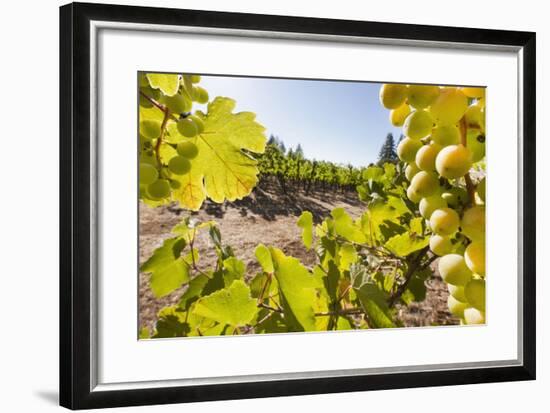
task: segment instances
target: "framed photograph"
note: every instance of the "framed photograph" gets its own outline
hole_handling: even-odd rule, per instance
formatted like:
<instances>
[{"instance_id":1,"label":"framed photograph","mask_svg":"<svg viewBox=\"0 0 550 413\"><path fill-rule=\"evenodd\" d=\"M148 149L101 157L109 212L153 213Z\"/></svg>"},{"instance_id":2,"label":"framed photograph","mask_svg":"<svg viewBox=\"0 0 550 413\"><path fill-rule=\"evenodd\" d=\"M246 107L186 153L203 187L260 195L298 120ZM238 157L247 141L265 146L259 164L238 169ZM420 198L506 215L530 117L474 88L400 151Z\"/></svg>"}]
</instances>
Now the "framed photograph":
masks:
<instances>
[{"instance_id":1,"label":"framed photograph","mask_svg":"<svg viewBox=\"0 0 550 413\"><path fill-rule=\"evenodd\" d=\"M60 8L60 154L61 160L60 405L76 409L478 383L535 379L535 33L171 9L73 3Z\"/></svg>"}]
</instances>

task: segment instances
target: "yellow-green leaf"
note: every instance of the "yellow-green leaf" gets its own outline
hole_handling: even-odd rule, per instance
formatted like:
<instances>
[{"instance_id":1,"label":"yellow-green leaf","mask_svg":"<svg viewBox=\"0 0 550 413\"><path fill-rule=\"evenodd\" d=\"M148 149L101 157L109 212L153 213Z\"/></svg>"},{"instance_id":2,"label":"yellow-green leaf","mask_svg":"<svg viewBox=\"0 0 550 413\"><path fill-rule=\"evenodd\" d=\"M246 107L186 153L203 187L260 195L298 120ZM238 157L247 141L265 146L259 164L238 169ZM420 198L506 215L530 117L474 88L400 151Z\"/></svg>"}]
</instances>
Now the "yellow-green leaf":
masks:
<instances>
[{"instance_id":1,"label":"yellow-green leaf","mask_svg":"<svg viewBox=\"0 0 550 413\"><path fill-rule=\"evenodd\" d=\"M180 238L173 238L165 240L161 247L156 249L153 254L141 267L141 271L152 273L150 283L151 289L156 297L161 297L170 293L189 281L189 269L187 264L180 256L182 251L186 244L184 240Z\"/></svg>"},{"instance_id":2,"label":"yellow-green leaf","mask_svg":"<svg viewBox=\"0 0 550 413\"><path fill-rule=\"evenodd\" d=\"M396 255L401 257L405 257L412 253L421 249L425 247L429 244L429 238L421 236L411 232L408 232L391 237L385 244L385 247L391 251Z\"/></svg>"},{"instance_id":3,"label":"yellow-green leaf","mask_svg":"<svg viewBox=\"0 0 550 413\"><path fill-rule=\"evenodd\" d=\"M285 310L285 318L288 320L295 320L304 331L316 331L315 309L316 291L315 292L316 280L305 267L301 264L299 260L293 257L288 257L280 250L275 248L271 248L271 253L275 269L275 276L279 284L280 291L284 299L283 306Z\"/></svg>"},{"instance_id":4,"label":"yellow-green leaf","mask_svg":"<svg viewBox=\"0 0 550 413\"><path fill-rule=\"evenodd\" d=\"M300 216L296 224L302 229L302 238L303 242L307 249L311 248L313 233L313 214L309 211L304 211Z\"/></svg>"},{"instance_id":5,"label":"yellow-green leaf","mask_svg":"<svg viewBox=\"0 0 550 413\"><path fill-rule=\"evenodd\" d=\"M351 242L364 243L366 242L366 238L364 234L361 229L361 226L356 224L343 208L336 208L331 212L334 222L334 229L336 233Z\"/></svg>"},{"instance_id":6,"label":"yellow-green leaf","mask_svg":"<svg viewBox=\"0 0 550 413\"><path fill-rule=\"evenodd\" d=\"M169 96L173 96L178 92L179 82L179 75L171 74L148 73L147 75L150 85L154 89L160 89L165 95Z\"/></svg>"},{"instance_id":7,"label":"yellow-green leaf","mask_svg":"<svg viewBox=\"0 0 550 413\"><path fill-rule=\"evenodd\" d=\"M251 322L257 313L258 309L256 305L256 301L251 297L249 287L241 280L235 280L230 287L219 290L205 297L201 298L195 303L194 314L216 321L224 325L228 324L234 327L243 326Z\"/></svg>"},{"instance_id":8,"label":"yellow-green leaf","mask_svg":"<svg viewBox=\"0 0 550 413\"><path fill-rule=\"evenodd\" d=\"M262 268L264 272L269 273L274 273L274 268L273 263L269 249L263 244L259 244L256 248L255 255Z\"/></svg>"},{"instance_id":9,"label":"yellow-green leaf","mask_svg":"<svg viewBox=\"0 0 550 413\"><path fill-rule=\"evenodd\" d=\"M204 131L197 136L187 140L196 144L198 149L198 154L195 158L190 160L191 168L187 174L175 178L179 180L182 186L174 192L175 199L186 208L192 210L198 210L207 196L215 202L221 203L227 200L232 201L248 196L258 181L258 172L257 161L249 153L264 153L266 141L264 132L265 128L255 121L255 114L250 112L232 113L235 107L235 101L228 98L218 97L208 105L208 112L204 119Z\"/></svg>"}]
</instances>

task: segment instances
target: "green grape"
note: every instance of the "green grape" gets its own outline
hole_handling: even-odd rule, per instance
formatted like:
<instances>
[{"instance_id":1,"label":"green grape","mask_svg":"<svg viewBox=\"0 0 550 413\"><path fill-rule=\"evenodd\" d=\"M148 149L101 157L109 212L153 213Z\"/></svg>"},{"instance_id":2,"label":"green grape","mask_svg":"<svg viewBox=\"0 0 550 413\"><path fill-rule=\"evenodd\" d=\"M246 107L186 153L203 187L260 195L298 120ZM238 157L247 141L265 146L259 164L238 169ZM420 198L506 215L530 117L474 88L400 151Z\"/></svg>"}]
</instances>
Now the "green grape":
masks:
<instances>
[{"instance_id":1,"label":"green grape","mask_svg":"<svg viewBox=\"0 0 550 413\"><path fill-rule=\"evenodd\" d=\"M161 122L154 120L144 120L140 122L140 135L149 140L155 139L159 137L161 132Z\"/></svg>"},{"instance_id":2,"label":"green grape","mask_svg":"<svg viewBox=\"0 0 550 413\"><path fill-rule=\"evenodd\" d=\"M408 103L416 109L423 109L429 106L436 100L440 93L440 89L438 86L426 85L410 85L408 89Z\"/></svg>"},{"instance_id":3,"label":"green grape","mask_svg":"<svg viewBox=\"0 0 550 413\"><path fill-rule=\"evenodd\" d=\"M188 117L179 120L177 124L177 128L180 134L187 137L195 137L198 133L198 131L197 126L193 120Z\"/></svg>"},{"instance_id":4,"label":"green grape","mask_svg":"<svg viewBox=\"0 0 550 413\"><path fill-rule=\"evenodd\" d=\"M473 307L481 311L485 311L485 293L486 295L485 286L485 281L480 279L473 279L467 283L464 288L464 293L467 300L471 307Z\"/></svg>"},{"instance_id":5,"label":"green grape","mask_svg":"<svg viewBox=\"0 0 550 413\"><path fill-rule=\"evenodd\" d=\"M460 223L460 219L458 213L454 210L450 208L440 208L433 211L430 217L430 226L433 232L439 235L448 236L454 234L458 230Z\"/></svg>"},{"instance_id":6,"label":"green grape","mask_svg":"<svg viewBox=\"0 0 550 413\"><path fill-rule=\"evenodd\" d=\"M164 179L159 179L147 186L147 192L151 198L156 200L166 198L170 193L170 186L168 180Z\"/></svg>"},{"instance_id":7,"label":"green grape","mask_svg":"<svg viewBox=\"0 0 550 413\"><path fill-rule=\"evenodd\" d=\"M442 149L438 154L436 158L436 169L439 174L444 177L450 179L458 178L464 176L470 169L472 165L472 153L468 148L462 145L450 145Z\"/></svg>"},{"instance_id":8,"label":"green grape","mask_svg":"<svg viewBox=\"0 0 550 413\"><path fill-rule=\"evenodd\" d=\"M451 284L458 286L464 286L471 280L472 274L466 265L462 256L458 254L447 254L439 259L438 267L440 275L445 282Z\"/></svg>"},{"instance_id":9,"label":"green grape","mask_svg":"<svg viewBox=\"0 0 550 413\"><path fill-rule=\"evenodd\" d=\"M139 180L140 184L148 185L154 182L158 179L158 172L156 168L152 165L148 163L141 162L139 166Z\"/></svg>"},{"instance_id":10,"label":"green grape","mask_svg":"<svg viewBox=\"0 0 550 413\"><path fill-rule=\"evenodd\" d=\"M442 256L452 253L454 250L454 246L449 237L448 237L435 234L430 237L429 243L430 249L435 255Z\"/></svg>"},{"instance_id":11,"label":"green grape","mask_svg":"<svg viewBox=\"0 0 550 413\"><path fill-rule=\"evenodd\" d=\"M420 170L417 165L413 162L411 163L409 163L405 169L405 173L406 179L410 182L416 173L418 173Z\"/></svg>"},{"instance_id":12,"label":"green grape","mask_svg":"<svg viewBox=\"0 0 550 413\"><path fill-rule=\"evenodd\" d=\"M416 154L415 161L416 165L422 170L427 171L435 171L435 160L437 155L442 148L441 146L435 143L430 143L432 144L422 146Z\"/></svg>"},{"instance_id":13,"label":"green grape","mask_svg":"<svg viewBox=\"0 0 550 413\"><path fill-rule=\"evenodd\" d=\"M194 122L197 127L198 132L199 134L203 132L204 130L204 123L202 119L198 116L194 115L190 115L189 118Z\"/></svg>"},{"instance_id":14,"label":"green grape","mask_svg":"<svg viewBox=\"0 0 550 413\"><path fill-rule=\"evenodd\" d=\"M447 303L450 313L456 317L460 318L464 318L464 310L468 307L468 303L462 302L458 300L453 296L449 294Z\"/></svg>"},{"instance_id":15,"label":"green grape","mask_svg":"<svg viewBox=\"0 0 550 413\"><path fill-rule=\"evenodd\" d=\"M139 76L139 87L142 88L147 87L149 86L149 82L145 73L140 73Z\"/></svg>"},{"instance_id":16,"label":"green grape","mask_svg":"<svg viewBox=\"0 0 550 413\"><path fill-rule=\"evenodd\" d=\"M442 198L447 202L450 207L455 208L459 207L461 205L465 204L468 200L468 193L464 188L460 187L454 187L447 191L441 194Z\"/></svg>"},{"instance_id":17,"label":"green grape","mask_svg":"<svg viewBox=\"0 0 550 413\"><path fill-rule=\"evenodd\" d=\"M447 125L453 125L457 124L464 114L468 106L468 98L459 90L455 88L443 88L435 101L431 105L429 110L435 122L438 126Z\"/></svg>"},{"instance_id":18,"label":"green grape","mask_svg":"<svg viewBox=\"0 0 550 413\"><path fill-rule=\"evenodd\" d=\"M197 145L191 142L188 141L184 141L179 143L178 142L177 149L178 154L188 159L194 159L198 154L198 150Z\"/></svg>"},{"instance_id":19,"label":"green grape","mask_svg":"<svg viewBox=\"0 0 550 413\"><path fill-rule=\"evenodd\" d=\"M412 139L421 139L427 136L431 133L433 126L433 120L429 112L424 110L417 110L410 113L405 120L403 127L404 134L408 137Z\"/></svg>"},{"instance_id":20,"label":"green grape","mask_svg":"<svg viewBox=\"0 0 550 413\"><path fill-rule=\"evenodd\" d=\"M437 209L446 208L448 203L439 195L431 195L433 196L426 197L421 200L419 204L419 211L422 217L429 220L433 212Z\"/></svg>"},{"instance_id":21,"label":"green grape","mask_svg":"<svg viewBox=\"0 0 550 413\"><path fill-rule=\"evenodd\" d=\"M460 142L460 133L458 127L455 125L445 125L436 127L432 130L431 139L436 143L442 146L455 145Z\"/></svg>"},{"instance_id":22,"label":"green grape","mask_svg":"<svg viewBox=\"0 0 550 413\"><path fill-rule=\"evenodd\" d=\"M437 177L434 173L430 173L425 171L419 171L413 178L410 186L417 195L421 197L428 197L436 193L439 187L439 181Z\"/></svg>"},{"instance_id":23,"label":"green grape","mask_svg":"<svg viewBox=\"0 0 550 413\"><path fill-rule=\"evenodd\" d=\"M182 175L186 173L190 170L191 166L189 161L187 158L178 155L171 158L168 164L168 167L171 172L177 175Z\"/></svg>"},{"instance_id":24,"label":"green grape","mask_svg":"<svg viewBox=\"0 0 550 413\"><path fill-rule=\"evenodd\" d=\"M175 190L180 188L181 186L181 182L176 180L170 180L170 184L171 188Z\"/></svg>"},{"instance_id":25,"label":"green grape","mask_svg":"<svg viewBox=\"0 0 550 413\"><path fill-rule=\"evenodd\" d=\"M407 190L407 195L408 199L415 203L419 203L422 198L422 197L417 194L416 193L413 189L412 186L409 186Z\"/></svg>"},{"instance_id":26,"label":"green grape","mask_svg":"<svg viewBox=\"0 0 550 413\"><path fill-rule=\"evenodd\" d=\"M465 250L464 255L465 261L467 265L471 271L482 276L485 276L485 243L478 241L473 241Z\"/></svg>"},{"instance_id":27,"label":"green grape","mask_svg":"<svg viewBox=\"0 0 550 413\"><path fill-rule=\"evenodd\" d=\"M192 83L199 83L201 80L201 76L199 75L191 75L190 78Z\"/></svg>"},{"instance_id":28,"label":"green grape","mask_svg":"<svg viewBox=\"0 0 550 413\"><path fill-rule=\"evenodd\" d=\"M471 87L463 87L459 89L465 94L463 95L465 95L470 98L484 98L485 96L485 88Z\"/></svg>"},{"instance_id":29,"label":"green grape","mask_svg":"<svg viewBox=\"0 0 550 413\"><path fill-rule=\"evenodd\" d=\"M464 319L467 325L468 324L484 324L485 322L485 313L478 310L474 308L466 308L464 311Z\"/></svg>"},{"instance_id":30,"label":"green grape","mask_svg":"<svg viewBox=\"0 0 550 413\"><path fill-rule=\"evenodd\" d=\"M469 130L467 134L467 145L468 149L472 152L472 162L477 162L484 158L486 145L485 144L485 135L481 133L477 130Z\"/></svg>"},{"instance_id":31,"label":"green grape","mask_svg":"<svg viewBox=\"0 0 550 413\"><path fill-rule=\"evenodd\" d=\"M485 128L485 116L484 109L480 105L474 104L469 106L464 115L465 120L468 128L475 128L479 129L484 132Z\"/></svg>"},{"instance_id":32,"label":"green grape","mask_svg":"<svg viewBox=\"0 0 550 413\"><path fill-rule=\"evenodd\" d=\"M476 189L479 197L485 204L486 200L486 178L484 177L477 185Z\"/></svg>"},{"instance_id":33,"label":"green grape","mask_svg":"<svg viewBox=\"0 0 550 413\"><path fill-rule=\"evenodd\" d=\"M451 284L447 284L448 290L450 294L451 295L457 300L461 302L466 303L467 299L464 292L464 286L456 286Z\"/></svg>"},{"instance_id":34,"label":"green grape","mask_svg":"<svg viewBox=\"0 0 550 413\"><path fill-rule=\"evenodd\" d=\"M381 103L385 108L390 109L395 109L402 105L405 101L407 97L407 85L403 84L383 84L380 90L379 97Z\"/></svg>"},{"instance_id":35,"label":"green grape","mask_svg":"<svg viewBox=\"0 0 550 413\"><path fill-rule=\"evenodd\" d=\"M422 145L422 142L408 138L403 138L398 145L396 151L399 157L403 162L407 162L409 163L414 162L416 154Z\"/></svg>"},{"instance_id":36,"label":"green grape","mask_svg":"<svg viewBox=\"0 0 550 413\"><path fill-rule=\"evenodd\" d=\"M397 108L390 111L389 118L392 125L398 127L402 126L405 120L410 113L411 111L409 105L405 103L402 104L402 105Z\"/></svg>"},{"instance_id":37,"label":"green grape","mask_svg":"<svg viewBox=\"0 0 550 413\"><path fill-rule=\"evenodd\" d=\"M464 212L461 223L461 232L468 237L471 241L484 241L485 237L485 207L481 206L475 206L468 209Z\"/></svg>"},{"instance_id":38,"label":"green grape","mask_svg":"<svg viewBox=\"0 0 550 413\"><path fill-rule=\"evenodd\" d=\"M139 198L141 199L146 198L148 197L147 190L146 191L147 186L145 185L140 185L139 188Z\"/></svg>"},{"instance_id":39,"label":"green grape","mask_svg":"<svg viewBox=\"0 0 550 413\"><path fill-rule=\"evenodd\" d=\"M171 112L179 114L187 112L191 110L192 106L192 102L188 98L188 97L182 94L177 94L173 96L167 96L163 97L163 102L168 108Z\"/></svg>"},{"instance_id":40,"label":"green grape","mask_svg":"<svg viewBox=\"0 0 550 413\"><path fill-rule=\"evenodd\" d=\"M199 86L196 86L194 92L194 100L201 104L204 104L208 102L209 98L208 92L203 88Z\"/></svg>"}]
</instances>

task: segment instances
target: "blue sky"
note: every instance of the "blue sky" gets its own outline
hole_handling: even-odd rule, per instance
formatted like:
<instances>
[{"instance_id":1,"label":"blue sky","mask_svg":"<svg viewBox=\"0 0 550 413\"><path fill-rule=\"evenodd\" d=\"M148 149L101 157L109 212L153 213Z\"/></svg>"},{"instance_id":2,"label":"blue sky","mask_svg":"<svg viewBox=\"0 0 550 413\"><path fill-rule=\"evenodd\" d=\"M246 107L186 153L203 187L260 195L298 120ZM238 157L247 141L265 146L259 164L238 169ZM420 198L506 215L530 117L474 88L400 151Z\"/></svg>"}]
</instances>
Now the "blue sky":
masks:
<instances>
[{"instance_id":1,"label":"blue sky","mask_svg":"<svg viewBox=\"0 0 550 413\"><path fill-rule=\"evenodd\" d=\"M389 112L380 105L378 98L380 83L304 80L202 76L201 85L208 90L211 99L217 96L226 96L235 99L237 103L236 111L251 111L257 113L257 120L267 128L267 135L273 134L281 138L287 147L296 147L300 142L308 159L326 160L338 163L365 166L377 160L378 153L387 133L392 132L397 142L401 129L393 127L389 122Z\"/></svg>"}]
</instances>

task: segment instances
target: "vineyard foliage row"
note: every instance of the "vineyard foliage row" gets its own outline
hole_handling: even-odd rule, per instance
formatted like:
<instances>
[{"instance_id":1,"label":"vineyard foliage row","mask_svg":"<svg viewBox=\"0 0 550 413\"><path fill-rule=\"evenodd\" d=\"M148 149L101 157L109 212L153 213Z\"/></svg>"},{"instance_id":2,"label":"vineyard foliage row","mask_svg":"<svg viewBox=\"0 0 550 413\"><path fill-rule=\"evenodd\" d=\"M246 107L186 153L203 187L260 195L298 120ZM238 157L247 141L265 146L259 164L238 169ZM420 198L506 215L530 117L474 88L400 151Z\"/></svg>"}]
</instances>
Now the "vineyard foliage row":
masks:
<instances>
[{"instance_id":1,"label":"vineyard foliage row","mask_svg":"<svg viewBox=\"0 0 550 413\"><path fill-rule=\"evenodd\" d=\"M183 289L178 304L161 309L154 329L142 328L140 338L173 337L380 328L401 326L396 315L396 305L425 300L427 280L434 275L430 265L439 255L452 256L440 270L446 277L450 292L449 310L465 323L484 322L484 304L480 302L485 273L478 269L484 249L479 212L468 219L468 211L483 206L482 184L475 186L468 174L472 167L483 167L484 155L474 161L471 151L459 158L453 153L439 174L439 154L450 148L467 146L468 129L475 130L476 142L481 142L483 110L475 120L465 115L471 106L481 107L481 89L472 89L473 98L456 88L419 89L409 85L383 85L381 92L381 103L392 110L391 123L404 125L405 138L397 149L401 161L361 169L305 159L301 150L286 152L276 139L266 140L264 128L250 112L234 113L235 101L224 96L210 100L199 75L157 74L140 74L140 199L153 208L174 201L188 211L197 211L206 199L219 203L246 198L261 180L276 179L284 192L296 188L304 190L356 190L365 207L361 217L353 219L343 208L337 208L317 223L310 211L303 211L297 221L305 248L314 252L317 262L309 268L275 246L258 244L254 252L260 271L250 275L245 264L224 241L215 221L198 222L188 216L171 230L171 236L142 264L141 271L150 274L150 288L157 298ZM200 232L208 232L217 260L212 267L205 270L195 244ZM444 102L445 110L440 110L438 99L452 89L454 102ZM415 158L420 152L429 152L433 162ZM195 103L208 104L206 112L193 109ZM435 142L443 127L452 131ZM447 172L448 167L462 173L451 178ZM456 142L446 135L456 132L451 127L457 128ZM432 214L447 212L441 219L433 219ZM475 239L465 228L477 231ZM423 171L429 177L417 180ZM403 142L411 147L404 151ZM396 116L396 110L407 115ZM455 117L445 116L451 110Z\"/></svg>"}]
</instances>

